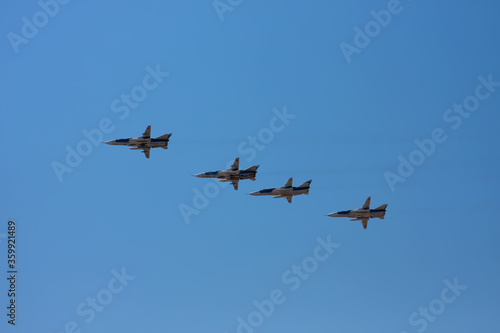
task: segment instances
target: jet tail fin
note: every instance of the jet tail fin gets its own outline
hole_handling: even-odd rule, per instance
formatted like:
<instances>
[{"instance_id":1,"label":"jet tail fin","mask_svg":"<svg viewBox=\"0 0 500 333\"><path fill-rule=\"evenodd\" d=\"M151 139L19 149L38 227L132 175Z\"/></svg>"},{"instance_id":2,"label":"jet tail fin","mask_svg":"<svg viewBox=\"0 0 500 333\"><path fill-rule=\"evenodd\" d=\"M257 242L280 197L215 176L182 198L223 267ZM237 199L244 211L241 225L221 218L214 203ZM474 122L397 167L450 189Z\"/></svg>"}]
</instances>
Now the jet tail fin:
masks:
<instances>
[{"instance_id":1,"label":"jet tail fin","mask_svg":"<svg viewBox=\"0 0 500 333\"><path fill-rule=\"evenodd\" d=\"M259 167L259 165L255 165L253 166L248 168L243 171L256 171Z\"/></svg>"},{"instance_id":2,"label":"jet tail fin","mask_svg":"<svg viewBox=\"0 0 500 333\"><path fill-rule=\"evenodd\" d=\"M376 208L373 209L375 210L386 210L386 207L389 205L385 204L383 205L382 205Z\"/></svg>"},{"instance_id":3,"label":"jet tail fin","mask_svg":"<svg viewBox=\"0 0 500 333\"><path fill-rule=\"evenodd\" d=\"M311 182L312 182L312 180L308 180L308 181L297 187L301 187L301 188L305 187L309 187Z\"/></svg>"},{"instance_id":4,"label":"jet tail fin","mask_svg":"<svg viewBox=\"0 0 500 333\"><path fill-rule=\"evenodd\" d=\"M161 136L156 138L156 139L167 140L169 139L172 134L173 133L168 133L170 134L165 134Z\"/></svg>"}]
</instances>

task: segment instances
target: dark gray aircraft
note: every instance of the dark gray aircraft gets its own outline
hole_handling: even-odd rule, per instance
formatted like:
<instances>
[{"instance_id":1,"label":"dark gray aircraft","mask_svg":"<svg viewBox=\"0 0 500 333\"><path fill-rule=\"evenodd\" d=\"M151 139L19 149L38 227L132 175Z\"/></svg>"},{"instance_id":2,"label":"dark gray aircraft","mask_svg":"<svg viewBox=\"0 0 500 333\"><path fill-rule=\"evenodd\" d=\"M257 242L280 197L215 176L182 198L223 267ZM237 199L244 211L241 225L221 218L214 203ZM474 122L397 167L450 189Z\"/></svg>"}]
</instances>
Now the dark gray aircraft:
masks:
<instances>
[{"instance_id":1,"label":"dark gray aircraft","mask_svg":"<svg viewBox=\"0 0 500 333\"><path fill-rule=\"evenodd\" d=\"M256 175L259 165L255 165L244 170L239 170L239 158L236 158L231 168L226 170L213 171L197 174L194 176L201 178L216 178L220 179L219 182L232 182L234 189L238 191L238 184L239 180L246 179L256 180Z\"/></svg>"},{"instance_id":2,"label":"dark gray aircraft","mask_svg":"<svg viewBox=\"0 0 500 333\"><path fill-rule=\"evenodd\" d=\"M164 149L168 149L168 145L169 139L172 133L166 134L156 138L151 138L150 135L151 130L151 126L149 125L141 137L121 139L107 141L104 143L111 145L122 145L131 146L130 150L142 150L147 158L151 157L150 156L150 149L153 148L160 147Z\"/></svg>"},{"instance_id":3,"label":"dark gray aircraft","mask_svg":"<svg viewBox=\"0 0 500 333\"><path fill-rule=\"evenodd\" d=\"M328 214L328 216L333 217L350 217L352 221L361 221L364 229L367 229L367 223L370 218L377 218L384 219L386 211L387 204L382 205L374 209L370 209L370 205L371 197L368 197L364 205L360 208L352 210L341 211Z\"/></svg>"},{"instance_id":4,"label":"dark gray aircraft","mask_svg":"<svg viewBox=\"0 0 500 333\"><path fill-rule=\"evenodd\" d=\"M311 184L312 180L310 180L299 186L295 187L292 186L293 178L290 178L284 187L265 189L257 191L250 193L250 195L258 196L267 195L273 195L273 198L286 198L289 203L292 203L292 197L296 195L305 194L309 194L310 182Z\"/></svg>"}]
</instances>

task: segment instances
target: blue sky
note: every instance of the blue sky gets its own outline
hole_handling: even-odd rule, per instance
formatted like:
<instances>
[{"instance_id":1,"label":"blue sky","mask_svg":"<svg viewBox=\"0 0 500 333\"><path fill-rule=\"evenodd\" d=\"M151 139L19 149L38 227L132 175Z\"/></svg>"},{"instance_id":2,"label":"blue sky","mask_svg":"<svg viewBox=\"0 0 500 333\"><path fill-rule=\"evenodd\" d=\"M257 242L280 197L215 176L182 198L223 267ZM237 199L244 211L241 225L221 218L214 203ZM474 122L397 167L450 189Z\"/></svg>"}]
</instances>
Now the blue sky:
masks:
<instances>
[{"instance_id":1,"label":"blue sky","mask_svg":"<svg viewBox=\"0 0 500 333\"><path fill-rule=\"evenodd\" d=\"M500 221L496 213L500 175L499 143L500 69L498 64L499 6L497 1L315 1L228 1L191 1L129 1L43 2L2 3L1 7L0 92L2 156L0 179L2 276L7 277L7 220L14 219L17 224L16 328L6 322L8 280L1 283L1 332L333 332L498 332ZM104 145L101 141L140 135L149 124L154 137L173 132L168 150L153 149L149 160L140 152ZM241 168L260 164L256 181L241 181L238 191L192 174L224 168L239 155ZM324 216L332 211L359 208L370 195L373 207L388 203L387 218L370 220L367 231L357 222ZM251 191L284 185L290 176L297 185L312 179L310 194L296 197L291 205L283 199L247 196ZM357 51L346 56L346 45Z\"/></svg>"}]
</instances>

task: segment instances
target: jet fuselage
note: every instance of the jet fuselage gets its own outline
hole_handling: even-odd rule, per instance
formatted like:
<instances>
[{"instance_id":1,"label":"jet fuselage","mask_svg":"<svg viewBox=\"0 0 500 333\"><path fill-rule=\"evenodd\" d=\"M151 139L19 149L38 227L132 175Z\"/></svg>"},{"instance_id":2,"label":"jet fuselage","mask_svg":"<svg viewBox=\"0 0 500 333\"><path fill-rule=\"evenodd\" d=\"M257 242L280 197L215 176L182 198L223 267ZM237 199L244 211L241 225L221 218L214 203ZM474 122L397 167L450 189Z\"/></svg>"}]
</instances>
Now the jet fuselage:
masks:
<instances>
[{"instance_id":1,"label":"jet fuselage","mask_svg":"<svg viewBox=\"0 0 500 333\"><path fill-rule=\"evenodd\" d=\"M290 178L285 185L286 186L274 188L264 189L250 193L250 195L258 196L271 195L275 198L287 198L288 203L292 203L293 196L304 194L309 194L310 185L313 180L310 180L299 186L293 187L292 183L294 178Z\"/></svg>"},{"instance_id":2,"label":"jet fuselage","mask_svg":"<svg viewBox=\"0 0 500 333\"><path fill-rule=\"evenodd\" d=\"M131 150L142 150L146 157L146 158L150 158L150 152L151 148L160 147L164 149L168 149L168 143L172 133L166 134L156 138L151 138L151 125L149 125L141 137L128 138L122 139L110 140L105 142L106 144L111 145L120 145L129 146Z\"/></svg>"},{"instance_id":3,"label":"jet fuselage","mask_svg":"<svg viewBox=\"0 0 500 333\"><path fill-rule=\"evenodd\" d=\"M347 217L351 218L351 221L360 221L362 224L364 229L367 229L368 222L370 218L377 218L384 219L386 211L387 205L388 204L384 204L374 209L370 209L371 197L368 197L362 207L357 209L352 210L348 210L335 212L328 214L328 216L333 217Z\"/></svg>"},{"instance_id":4,"label":"jet fuselage","mask_svg":"<svg viewBox=\"0 0 500 333\"><path fill-rule=\"evenodd\" d=\"M309 187L278 187L280 188L276 188L264 189L250 193L251 195L258 196L266 195L283 196L283 197L304 194L309 194Z\"/></svg>"},{"instance_id":5,"label":"jet fuselage","mask_svg":"<svg viewBox=\"0 0 500 333\"><path fill-rule=\"evenodd\" d=\"M212 171L201 173L194 175L199 178L215 178L219 179L219 182L231 182L235 190L238 190L238 185L240 180L249 179L255 182L256 178L256 175L259 165L255 165L246 169L242 170L239 169L239 157L237 157L232 165L230 169L220 170L216 171Z\"/></svg>"},{"instance_id":6,"label":"jet fuselage","mask_svg":"<svg viewBox=\"0 0 500 333\"><path fill-rule=\"evenodd\" d=\"M328 214L328 216L333 217L340 217L361 218L383 218L385 214L386 210L368 209L354 209L356 210L351 210L335 212L330 214Z\"/></svg>"},{"instance_id":7,"label":"jet fuselage","mask_svg":"<svg viewBox=\"0 0 500 333\"><path fill-rule=\"evenodd\" d=\"M111 145L122 145L141 148L147 147L151 148L162 147L167 147L169 139L146 138L138 137L137 138L133 138L119 139L107 141L104 143Z\"/></svg>"},{"instance_id":8,"label":"jet fuselage","mask_svg":"<svg viewBox=\"0 0 500 333\"><path fill-rule=\"evenodd\" d=\"M227 180L236 179L254 179L256 176L256 171L237 170L233 170L230 169L226 170L213 171L197 174L194 176L201 178L212 178L229 179Z\"/></svg>"}]
</instances>

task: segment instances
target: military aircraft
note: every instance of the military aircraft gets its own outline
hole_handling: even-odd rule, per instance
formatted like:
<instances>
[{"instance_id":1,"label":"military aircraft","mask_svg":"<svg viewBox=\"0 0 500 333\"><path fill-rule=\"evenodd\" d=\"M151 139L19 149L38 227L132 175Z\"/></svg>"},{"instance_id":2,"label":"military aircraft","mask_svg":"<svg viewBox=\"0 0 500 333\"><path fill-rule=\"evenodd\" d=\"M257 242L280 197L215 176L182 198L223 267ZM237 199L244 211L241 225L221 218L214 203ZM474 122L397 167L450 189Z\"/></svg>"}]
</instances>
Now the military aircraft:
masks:
<instances>
[{"instance_id":1,"label":"military aircraft","mask_svg":"<svg viewBox=\"0 0 500 333\"><path fill-rule=\"evenodd\" d=\"M352 221L361 221L364 229L367 229L367 223L370 218L377 218L384 219L386 211L387 204L382 205L374 209L370 209L370 205L371 197L368 197L366 201L362 207L357 209L351 210L341 211L328 214L328 216L333 217L350 217Z\"/></svg>"},{"instance_id":2,"label":"military aircraft","mask_svg":"<svg viewBox=\"0 0 500 333\"><path fill-rule=\"evenodd\" d=\"M164 149L168 149L168 145L169 139L172 133L166 134L156 138L151 138L150 135L151 130L151 126L149 125L141 137L121 139L107 141L104 143L111 145L122 145L131 146L130 150L142 150L147 158L151 157L150 156L150 149L153 148L160 147Z\"/></svg>"},{"instance_id":3,"label":"military aircraft","mask_svg":"<svg viewBox=\"0 0 500 333\"><path fill-rule=\"evenodd\" d=\"M213 171L197 174L194 176L201 178L216 178L220 179L219 182L232 182L234 189L238 191L238 186L239 180L246 179L256 180L256 175L259 165L255 165L244 170L239 170L239 158L236 158L230 169L224 170Z\"/></svg>"},{"instance_id":4,"label":"military aircraft","mask_svg":"<svg viewBox=\"0 0 500 333\"><path fill-rule=\"evenodd\" d=\"M296 195L305 194L309 194L310 182L311 184L312 180L310 180L299 186L293 188L292 184L293 178L290 178L287 182L284 187L265 189L257 191L250 193L250 195L258 196L267 195L273 195L273 198L286 198L289 203L292 203L292 197Z\"/></svg>"}]
</instances>

